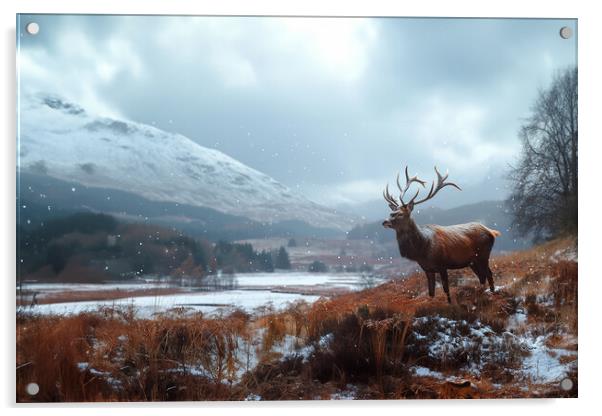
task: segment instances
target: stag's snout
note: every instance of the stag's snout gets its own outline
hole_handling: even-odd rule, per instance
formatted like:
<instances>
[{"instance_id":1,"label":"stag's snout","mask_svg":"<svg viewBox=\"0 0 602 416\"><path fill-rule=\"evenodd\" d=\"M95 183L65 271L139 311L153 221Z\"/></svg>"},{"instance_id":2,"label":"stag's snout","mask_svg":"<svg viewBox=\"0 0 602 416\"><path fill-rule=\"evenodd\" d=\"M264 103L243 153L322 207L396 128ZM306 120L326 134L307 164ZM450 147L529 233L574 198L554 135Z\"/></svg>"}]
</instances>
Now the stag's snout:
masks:
<instances>
[{"instance_id":1,"label":"stag's snout","mask_svg":"<svg viewBox=\"0 0 602 416\"><path fill-rule=\"evenodd\" d=\"M384 220L382 224L384 228L393 228L393 226L390 220Z\"/></svg>"}]
</instances>

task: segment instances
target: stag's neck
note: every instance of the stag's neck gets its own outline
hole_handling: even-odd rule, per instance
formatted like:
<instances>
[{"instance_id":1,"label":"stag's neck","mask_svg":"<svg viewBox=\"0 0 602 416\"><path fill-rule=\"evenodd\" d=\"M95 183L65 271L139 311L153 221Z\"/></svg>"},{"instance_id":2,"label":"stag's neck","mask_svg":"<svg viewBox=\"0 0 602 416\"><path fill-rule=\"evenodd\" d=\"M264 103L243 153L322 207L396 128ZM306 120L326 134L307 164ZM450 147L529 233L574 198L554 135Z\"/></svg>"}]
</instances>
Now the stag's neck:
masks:
<instances>
[{"instance_id":1,"label":"stag's neck","mask_svg":"<svg viewBox=\"0 0 602 416\"><path fill-rule=\"evenodd\" d=\"M396 236L400 253L404 257L416 261L424 257L424 255L428 248L430 241L424 230L411 219L406 229L396 231Z\"/></svg>"}]
</instances>

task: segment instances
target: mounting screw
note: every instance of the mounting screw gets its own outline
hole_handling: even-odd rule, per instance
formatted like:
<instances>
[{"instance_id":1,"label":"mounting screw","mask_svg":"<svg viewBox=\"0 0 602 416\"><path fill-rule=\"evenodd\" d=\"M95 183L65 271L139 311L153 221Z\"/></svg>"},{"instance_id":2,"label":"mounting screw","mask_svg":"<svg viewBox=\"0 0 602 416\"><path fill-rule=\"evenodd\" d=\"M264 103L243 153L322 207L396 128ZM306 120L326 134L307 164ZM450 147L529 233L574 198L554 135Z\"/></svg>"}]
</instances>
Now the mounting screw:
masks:
<instances>
[{"instance_id":1,"label":"mounting screw","mask_svg":"<svg viewBox=\"0 0 602 416\"><path fill-rule=\"evenodd\" d=\"M570 391L573 387L573 383L571 379L569 378L565 378L560 382L560 386L562 390L566 391Z\"/></svg>"},{"instance_id":2,"label":"mounting screw","mask_svg":"<svg viewBox=\"0 0 602 416\"><path fill-rule=\"evenodd\" d=\"M29 395L34 396L38 394L40 389L38 384L34 382L27 384L26 389L26 391Z\"/></svg>"},{"instance_id":3,"label":"mounting screw","mask_svg":"<svg viewBox=\"0 0 602 416\"><path fill-rule=\"evenodd\" d=\"M570 27L566 26L565 26L561 28L559 33L560 33L561 38L565 39L569 39L572 35L572 30Z\"/></svg>"},{"instance_id":4,"label":"mounting screw","mask_svg":"<svg viewBox=\"0 0 602 416\"><path fill-rule=\"evenodd\" d=\"M31 35L36 35L38 34L40 29L39 25L35 22L31 22L26 25L26 31Z\"/></svg>"}]
</instances>

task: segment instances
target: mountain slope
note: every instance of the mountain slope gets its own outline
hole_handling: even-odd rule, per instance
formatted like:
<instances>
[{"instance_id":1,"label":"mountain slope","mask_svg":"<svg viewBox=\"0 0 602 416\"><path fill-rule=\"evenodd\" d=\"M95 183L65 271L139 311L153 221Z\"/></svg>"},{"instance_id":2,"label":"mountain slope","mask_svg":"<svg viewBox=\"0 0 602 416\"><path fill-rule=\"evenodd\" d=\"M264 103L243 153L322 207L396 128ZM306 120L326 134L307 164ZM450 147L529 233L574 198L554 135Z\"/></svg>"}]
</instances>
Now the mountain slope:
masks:
<instances>
[{"instance_id":1,"label":"mountain slope","mask_svg":"<svg viewBox=\"0 0 602 416\"><path fill-rule=\"evenodd\" d=\"M132 193L108 188L90 187L37 174L21 173L19 177L19 188L17 205L18 225L27 228L36 227L49 220L80 212L106 213L126 222L149 223L181 231L186 235L214 240L233 240L255 238L286 237L341 238L346 234L340 230L315 227L299 220L283 221L276 223L266 223L255 221L245 217L228 214L209 208L164 201L152 201Z\"/></svg>"},{"instance_id":2,"label":"mountain slope","mask_svg":"<svg viewBox=\"0 0 602 416\"><path fill-rule=\"evenodd\" d=\"M22 96L20 103L20 118L19 167L22 172L42 175L91 187L106 188L129 192L153 201L165 201L210 208L225 213L245 217L265 223L275 223L285 221L302 221L317 227L345 230L351 228L353 221L347 216L338 215L336 211L311 202L270 177L216 150L205 148L184 136L166 132L144 124L91 116L83 108L55 96L44 94Z\"/></svg>"}]
</instances>

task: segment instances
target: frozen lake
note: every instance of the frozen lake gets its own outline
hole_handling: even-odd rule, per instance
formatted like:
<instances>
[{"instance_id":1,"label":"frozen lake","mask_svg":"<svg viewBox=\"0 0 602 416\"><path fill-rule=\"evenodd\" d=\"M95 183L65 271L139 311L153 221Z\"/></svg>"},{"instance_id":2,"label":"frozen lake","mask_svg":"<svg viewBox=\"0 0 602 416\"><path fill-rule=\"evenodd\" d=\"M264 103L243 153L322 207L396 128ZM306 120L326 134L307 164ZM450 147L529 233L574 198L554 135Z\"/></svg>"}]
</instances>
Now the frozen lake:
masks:
<instances>
[{"instance_id":1,"label":"frozen lake","mask_svg":"<svg viewBox=\"0 0 602 416\"><path fill-rule=\"evenodd\" d=\"M290 303L301 299L311 303L323 295L357 290L383 283L384 279L357 274L343 273L338 274L320 273L266 273L240 274L233 276L224 276L210 280L206 286L198 287L182 287L171 284L158 282L89 284L31 283L24 285L24 290L38 292L38 299L42 299L46 294L66 292L91 292L119 290L124 292L143 289L181 288L182 293L124 297L119 299L69 302L36 305L32 307L22 307L23 311L41 314L72 314L96 309L100 307L133 306L138 316L147 317L176 308L213 314L239 308L249 312L267 305L277 309L284 308ZM224 285L232 289L223 291Z\"/></svg>"},{"instance_id":2,"label":"frozen lake","mask_svg":"<svg viewBox=\"0 0 602 416\"><path fill-rule=\"evenodd\" d=\"M350 273L340 273L336 274L324 273L312 273L302 272L280 273L258 273L240 274L233 277L234 282L238 288L253 289L270 289L279 288L280 290L288 288L313 288L357 290L372 286L383 282L383 279L360 274Z\"/></svg>"}]
</instances>

